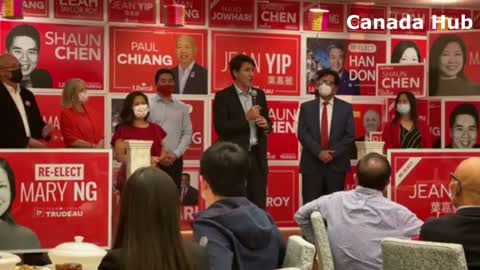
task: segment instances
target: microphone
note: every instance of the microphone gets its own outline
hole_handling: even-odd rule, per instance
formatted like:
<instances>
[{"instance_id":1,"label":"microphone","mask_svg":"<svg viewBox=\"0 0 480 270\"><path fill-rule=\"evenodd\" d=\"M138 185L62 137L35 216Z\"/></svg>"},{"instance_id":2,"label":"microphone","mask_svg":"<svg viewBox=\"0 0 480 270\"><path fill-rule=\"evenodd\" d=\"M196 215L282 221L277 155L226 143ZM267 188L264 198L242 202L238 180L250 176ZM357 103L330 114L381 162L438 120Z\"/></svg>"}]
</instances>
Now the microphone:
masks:
<instances>
[{"instance_id":1,"label":"microphone","mask_svg":"<svg viewBox=\"0 0 480 270\"><path fill-rule=\"evenodd\" d=\"M253 89L250 89L249 92L250 96L251 94L252 100L252 106L258 105L256 104L257 90Z\"/></svg>"}]
</instances>

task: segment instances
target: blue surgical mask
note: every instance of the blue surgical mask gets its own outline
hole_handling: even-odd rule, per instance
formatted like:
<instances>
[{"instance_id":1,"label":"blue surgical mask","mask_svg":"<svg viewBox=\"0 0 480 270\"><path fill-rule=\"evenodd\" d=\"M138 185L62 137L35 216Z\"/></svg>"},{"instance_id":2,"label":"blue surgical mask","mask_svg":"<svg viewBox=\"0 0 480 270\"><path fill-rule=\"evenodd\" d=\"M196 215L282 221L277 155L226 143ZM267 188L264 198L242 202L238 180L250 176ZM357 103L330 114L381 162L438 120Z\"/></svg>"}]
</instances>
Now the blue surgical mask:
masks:
<instances>
[{"instance_id":1,"label":"blue surgical mask","mask_svg":"<svg viewBox=\"0 0 480 270\"><path fill-rule=\"evenodd\" d=\"M410 112L410 104L397 104L397 112L401 114L409 114Z\"/></svg>"}]
</instances>

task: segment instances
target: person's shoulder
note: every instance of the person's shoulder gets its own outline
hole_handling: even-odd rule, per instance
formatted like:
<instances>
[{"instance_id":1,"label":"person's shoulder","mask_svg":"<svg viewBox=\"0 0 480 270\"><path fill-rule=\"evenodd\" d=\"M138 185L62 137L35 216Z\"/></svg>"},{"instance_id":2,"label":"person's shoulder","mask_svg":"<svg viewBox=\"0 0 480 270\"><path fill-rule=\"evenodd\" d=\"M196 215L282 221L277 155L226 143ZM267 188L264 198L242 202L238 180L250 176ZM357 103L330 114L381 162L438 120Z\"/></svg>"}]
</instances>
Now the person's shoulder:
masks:
<instances>
[{"instance_id":1,"label":"person's shoulder","mask_svg":"<svg viewBox=\"0 0 480 270\"><path fill-rule=\"evenodd\" d=\"M40 243L38 238L34 231L29 228L20 225L16 225L15 227L15 231L16 239L18 239L18 241L26 244L26 246L32 246L30 247L40 248Z\"/></svg>"},{"instance_id":2,"label":"person's shoulder","mask_svg":"<svg viewBox=\"0 0 480 270\"><path fill-rule=\"evenodd\" d=\"M448 227L452 224L453 224L454 215L447 215L437 218L430 218L425 221L421 228L421 234L424 235L427 233L442 231L444 231L446 227Z\"/></svg>"},{"instance_id":3,"label":"person's shoulder","mask_svg":"<svg viewBox=\"0 0 480 270\"><path fill-rule=\"evenodd\" d=\"M336 103L342 106L348 107L352 107L352 104L337 97L334 97L334 103Z\"/></svg>"},{"instance_id":4,"label":"person's shoulder","mask_svg":"<svg viewBox=\"0 0 480 270\"><path fill-rule=\"evenodd\" d=\"M193 67L194 70L197 71L206 73L207 71L207 69L201 65L196 62L195 63Z\"/></svg>"},{"instance_id":5,"label":"person's shoulder","mask_svg":"<svg viewBox=\"0 0 480 270\"><path fill-rule=\"evenodd\" d=\"M233 91L235 91L235 88L233 84L215 93L215 97L221 97L225 96L229 94Z\"/></svg>"},{"instance_id":6,"label":"person's shoulder","mask_svg":"<svg viewBox=\"0 0 480 270\"><path fill-rule=\"evenodd\" d=\"M320 105L319 104L318 98L314 98L316 99L309 100L302 103L301 102L301 107L307 107L316 105Z\"/></svg>"},{"instance_id":7,"label":"person's shoulder","mask_svg":"<svg viewBox=\"0 0 480 270\"><path fill-rule=\"evenodd\" d=\"M209 268L208 259L209 259L207 249L204 247L195 242L188 240L183 240L183 246L188 259L189 259L191 264L195 270L200 269L207 269Z\"/></svg>"}]
</instances>

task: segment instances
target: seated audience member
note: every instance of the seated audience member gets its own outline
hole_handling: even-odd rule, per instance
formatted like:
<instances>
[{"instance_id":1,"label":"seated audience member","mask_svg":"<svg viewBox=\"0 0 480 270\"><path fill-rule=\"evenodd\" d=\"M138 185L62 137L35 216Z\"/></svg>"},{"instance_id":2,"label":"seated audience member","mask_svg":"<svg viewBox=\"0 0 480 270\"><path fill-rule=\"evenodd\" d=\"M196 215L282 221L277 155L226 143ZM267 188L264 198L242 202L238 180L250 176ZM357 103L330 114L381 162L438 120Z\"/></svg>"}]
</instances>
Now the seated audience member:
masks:
<instances>
[{"instance_id":1,"label":"seated audience member","mask_svg":"<svg viewBox=\"0 0 480 270\"><path fill-rule=\"evenodd\" d=\"M307 240L313 242L313 235L310 215L315 211L319 211L326 222L328 235L336 269L349 270L363 270L382 269L381 240L386 237L409 238L418 235L422 221L406 208L384 197L383 192L389 181L391 170L388 160L383 156L377 153L369 153L360 160L357 165L356 180L358 184L354 190L348 191L341 191L321 197L301 207L295 215L295 219L301 228Z\"/></svg>"},{"instance_id":2,"label":"seated audience member","mask_svg":"<svg viewBox=\"0 0 480 270\"><path fill-rule=\"evenodd\" d=\"M198 203L198 190L194 187L190 185L190 174L186 173L182 173L181 186L180 200L182 205L197 205Z\"/></svg>"},{"instance_id":3,"label":"seated audience member","mask_svg":"<svg viewBox=\"0 0 480 270\"><path fill-rule=\"evenodd\" d=\"M62 94L62 103L63 109L60 116L60 127L64 142L66 147L79 148L104 148L104 143L103 136L93 120L94 116L89 113L88 107L85 103L87 102L88 96L85 82L80 79L71 79L66 82Z\"/></svg>"},{"instance_id":4,"label":"seated audience member","mask_svg":"<svg viewBox=\"0 0 480 270\"><path fill-rule=\"evenodd\" d=\"M209 254L210 270L272 270L278 268L282 263L285 251L285 243L278 229L269 215L246 198L246 182L249 164L247 152L238 145L227 142L218 142L209 147L202 155L200 163L200 172L204 180L202 187L202 195L206 202L207 209L198 213L192 224L195 240L206 246Z\"/></svg>"},{"instance_id":5,"label":"seated audience member","mask_svg":"<svg viewBox=\"0 0 480 270\"><path fill-rule=\"evenodd\" d=\"M137 170L128 179L121 197L120 212L117 232L113 248L103 259L98 270L128 270L132 269L145 270L208 270L208 256L206 250L197 244L190 241L183 241L180 231L180 211L177 186L171 178L164 172L157 168L145 167Z\"/></svg>"},{"instance_id":6,"label":"seated audience member","mask_svg":"<svg viewBox=\"0 0 480 270\"><path fill-rule=\"evenodd\" d=\"M155 166L166 156L163 144L163 140L166 136L166 132L158 125L147 120L149 113L148 99L146 95L139 91L134 91L127 95L126 97L120 114L121 122L116 129L111 141L111 144L114 149L113 153L115 160L122 163L117 181L117 186L115 187L121 191L126 179L126 165L125 163L127 151L127 146L125 140L142 140L153 141L151 148L151 165Z\"/></svg>"},{"instance_id":7,"label":"seated audience member","mask_svg":"<svg viewBox=\"0 0 480 270\"><path fill-rule=\"evenodd\" d=\"M469 270L476 270L480 269L480 169L480 158L474 157L463 161L450 176L450 195L453 204L457 209L455 214L427 220L421 228L420 235L421 240L438 242L455 243L463 245Z\"/></svg>"}]
</instances>

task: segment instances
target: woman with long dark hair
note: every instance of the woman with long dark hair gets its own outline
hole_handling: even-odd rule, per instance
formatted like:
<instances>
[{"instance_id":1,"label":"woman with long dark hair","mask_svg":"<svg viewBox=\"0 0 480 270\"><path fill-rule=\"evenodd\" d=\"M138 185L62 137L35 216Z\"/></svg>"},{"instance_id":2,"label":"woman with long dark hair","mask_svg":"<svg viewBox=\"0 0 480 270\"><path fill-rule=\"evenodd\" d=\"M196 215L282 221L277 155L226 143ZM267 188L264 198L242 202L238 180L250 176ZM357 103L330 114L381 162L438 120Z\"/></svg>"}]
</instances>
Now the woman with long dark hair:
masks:
<instances>
[{"instance_id":1,"label":"woman with long dark hair","mask_svg":"<svg viewBox=\"0 0 480 270\"><path fill-rule=\"evenodd\" d=\"M416 43L413 42L408 40L404 40L395 45L391 58L391 63L410 64L422 63L421 53Z\"/></svg>"},{"instance_id":2,"label":"woman with long dark hair","mask_svg":"<svg viewBox=\"0 0 480 270\"><path fill-rule=\"evenodd\" d=\"M121 197L119 221L113 249L109 251L99 267L99 270L187 270L208 269L208 256L205 249L190 241L183 241L180 232L180 210L178 190L172 179L164 172L157 168L145 167L139 169L132 174L126 183Z\"/></svg>"}]
</instances>

